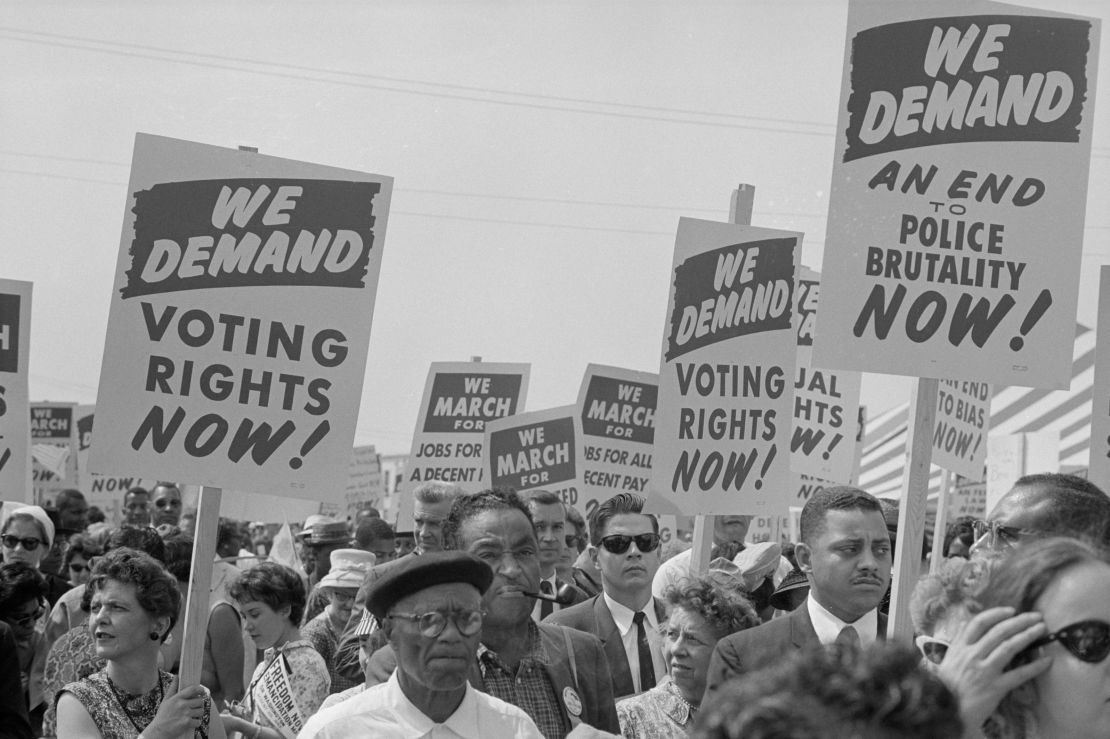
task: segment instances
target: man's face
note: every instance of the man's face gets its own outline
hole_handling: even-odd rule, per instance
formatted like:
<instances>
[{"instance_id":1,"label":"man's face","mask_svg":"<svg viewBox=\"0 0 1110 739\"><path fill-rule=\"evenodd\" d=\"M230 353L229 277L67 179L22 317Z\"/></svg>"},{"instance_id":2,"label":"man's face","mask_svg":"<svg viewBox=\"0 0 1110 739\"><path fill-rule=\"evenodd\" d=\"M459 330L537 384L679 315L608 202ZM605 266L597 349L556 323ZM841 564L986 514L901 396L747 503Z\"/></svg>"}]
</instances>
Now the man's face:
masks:
<instances>
[{"instance_id":1,"label":"man's face","mask_svg":"<svg viewBox=\"0 0 1110 739\"><path fill-rule=\"evenodd\" d=\"M536 592L539 586L540 572L537 543L533 529L524 513L517 509L486 510L462 522L458 534L458 547L487 563L494 572L494 578L482 602L487 614L484 622L492 626L516 626L530 618L534 603L533 599L523 595L523 591Z\"/></svg>"},{"instance_id":2,"label":"man's face","mask_svg":"<svg viewBox=\"0 0 1110 739\"><path fill-rule=\"evenodd\" d=\"M435 503L426 503L416 500L414 504L414 534L416 541L422 552L434 552L443 550L443 524L451 509L452 501L442 501Z\"/></svg>"},{"instance_id":3,"label":"man's face","mask_svg":"<svg viewBox=\"0 0 1110 739\"><path fill-rule=\"evenodd\" d=\"M481 609L481 598L476 587L463 583L449 583L432 586L398 601L389 614L423 614L435 611L447 615L446 625L441 633L434 637L425 636L415 620L398 616L386 618L385 633L396 655L399 680L404 684L419 684L429 690L455 690L466 684L469 669L476 656L481 630L469 636L464 636L457 628L454 618L457 613Z\"/></svg>"},{"instance_id":4,"label":"man's face","mask_svg":"<svg viewBox=\"0 0 1110 739\"><path fill-rule=\"evenodd\" d=\"M628 593L639 600L650 593L652 581L660 563L660 546L649 552L642 551L633 541L625 552L619 554L608 551L605 546L590 547L601 574L603 590L610 594L618 592ZM655 533L651 518L644 514L628 513L617 515L610 519L605 527L602 538L617 535L636 536Z\"/></svg>"},{"instance_id":5,"label":"man's face","mask_svg":"<svg viewBox=\"0 0 1110 739\"><path fill-rule=\"evenodd\" d=\"M714 541L719 544L727 542L744 543L753 516L743 515L736 516L715 516L714 521Z\"/></svg>"},{"instance_id":6,"label":"man's face","mask_svg":"<svg viewBox=\"0 0 1110 739\"><path fill-rule=\"evenodd\" d=\"M125 523L136 526L148 526L151 524L150 501L147 493L144 492L140 493L128 493L125 497L124 511Z\"/></svg>"},{"instance_id":7,"label":"man's face","mask_svg":"<svg viewBox=\"0 0 1110 739\"><path fill-rule=\"evenodd\" d=\"M88 506L83 495L69 495L63 501L59 503L58 510L60 528L72 531L83 531L87 525Z\"/></svg>"},{"instance_id":8,"label":"man's face","mask_svg":"<svg viewBox=\"0 0 1110 739\"><path fill-rule=\"evenodd\" d=\"M988 518L987 531L976 538L970 550L972 558L987 558L1003 554L1024 539L1034 538L1050 531L1049 523L1053 517L1053 502L1040 485L1023 485L1012 488L998 503Z\"/></svg>"},{"instance_id":9,"label":"man's face","mask_svg":"<svg viewBox=\"0 0 1110 739\"><path fill-rule=\"evenodd\" d=\"M152 492L152 500L154 508L154 525L167 524L177 526L180 520L182 509L182 500L180 490L173 486L158 485Z\"/></svg>"},{"instance_id":10,"label":"man's face","mask_svg":"<svg viewBox=\"0 0 1110 739\"><path fill-rule=\"evenodd\" d=\"M823 527L811 543L799 543L795 550L799 568L808 575L813 597L825 608L845 622L852 622L879 605L890 581L892 560L889 536L883 515L879 511L849 510L827 510Z\"/></svg>"},{"instance_id":11,"label":"man's face","mask_svg":"<svg viewBox=\"0 0 1110 739\"><path fill-rule=\"evenodd\" d=\"M535 532L538 542L538 558L543 572L549 573L559 561L562 554L566 547L565 538L566 527L565 516L565 510L561 503L549 504L541 504L531 503L530 508L533 519Z\"/></svg>"},{"instance_id":12,"label":"man's face","mask_svg":"<svg viewBox=\"0 0 1110 739\"><path fill-rule=\"evenodd\" d=\"M394 558L396 543L395 539L373 539L368 543L367 550L375 555L375 564L379 564L390 561Z\"/></svg>"}]
</instances>

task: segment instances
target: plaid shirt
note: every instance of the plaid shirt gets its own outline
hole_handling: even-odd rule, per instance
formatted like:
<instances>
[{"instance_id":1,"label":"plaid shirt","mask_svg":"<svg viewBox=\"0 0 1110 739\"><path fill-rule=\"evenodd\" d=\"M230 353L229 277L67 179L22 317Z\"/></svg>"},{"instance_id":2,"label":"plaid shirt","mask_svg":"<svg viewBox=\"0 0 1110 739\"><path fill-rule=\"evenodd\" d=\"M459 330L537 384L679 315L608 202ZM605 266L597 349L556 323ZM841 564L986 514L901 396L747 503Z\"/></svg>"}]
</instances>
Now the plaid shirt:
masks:
<instances>
[{"instance_id":1,"label":"plaid shirt","mask_svg":"<svg viewBox=\"0 0 1110 739\"><path fill-rule=\"evenodd\" d=\"M483 676L485 692L522 709L536 724L546 739L564 738L571 728L560 706L557 695L544 667L550 662L542 647L539 631L535 623L529 618L528 625L528 651L518 665L515 673L504 663L496 653L480 644L478 650L478 662Z\"/></svg>"}]
</instances>

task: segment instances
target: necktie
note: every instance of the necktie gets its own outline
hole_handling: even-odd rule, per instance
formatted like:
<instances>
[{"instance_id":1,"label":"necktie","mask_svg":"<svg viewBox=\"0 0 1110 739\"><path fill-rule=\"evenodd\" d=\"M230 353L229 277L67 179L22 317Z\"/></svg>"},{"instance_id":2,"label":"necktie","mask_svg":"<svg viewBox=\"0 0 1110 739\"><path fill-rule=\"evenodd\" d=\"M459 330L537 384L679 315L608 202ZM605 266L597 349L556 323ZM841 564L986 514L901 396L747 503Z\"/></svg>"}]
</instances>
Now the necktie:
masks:
<instances>
[{"instance_id":1,"label":"necktie","mask_svg":"<svg viewBox=\"0 0 1110 739\"><path fill-rule=\"evenodd\" d=\"M645 614L637 611L634 616L634 623L637 629L637 643L639 663L640 690L645 691L655 687L656 683L652 657L645 626Z\"/></svg>"},{"instance_id":2,"label":"necktie","mask_svg":"<svg viewBox=\"0 0 1110 739\"><path fill-rule=\"evenodd\" d=\"M859 648L861 644L859 634L853 626L847 624L839 633L835 641L839 645L852 648Z\"/></svg>"},{"instance_id":3,"label":"necktie","mask_svg":"<svg viewBox=\"0 0 1110 739\"><path fill-rule=\"evenodd\" d=\"M548 616L554 611L554 604L551 600L540 599L540 619L541 621ZM540 590L543 595L553 595L553 589L551 583L547 580L542 580L540 584Z\"/></svg>"}]
</instances>

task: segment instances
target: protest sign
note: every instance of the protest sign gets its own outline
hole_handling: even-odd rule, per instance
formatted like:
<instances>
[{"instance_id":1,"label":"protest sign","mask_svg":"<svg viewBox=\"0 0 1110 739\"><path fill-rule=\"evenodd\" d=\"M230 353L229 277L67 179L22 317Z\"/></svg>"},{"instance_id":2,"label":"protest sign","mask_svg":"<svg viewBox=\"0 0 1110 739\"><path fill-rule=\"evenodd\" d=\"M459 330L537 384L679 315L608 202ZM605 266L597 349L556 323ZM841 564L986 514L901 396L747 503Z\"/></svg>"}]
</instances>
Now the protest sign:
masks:
<instances>
[{"instance_id":1,"label":"protest sign","mask_svg":"<svg viewBox=\"0 0 1110 739\"><path fill-rule=\"evenodd\" d=\"M933 433L933 450L932 463L945 469L971 479L983 474L987 450L986 438L989 430L990 417L991 389L989 383L949 380L939 382L936 418Z\"/></svg>"},{"instance_id":2,"label":"protest sign","mask_svg":"<svg viewBox=\"0 0 1110 739\"><path fill-rule=\"evenodd\" d=\"M1100 31L1099 21L984 1L941 3L897 3L854 0L849 5L847 38L823 274L822 307L816 326L815 360L822 366L938 378L956 378L1045 388L1067 388L1070 376L1091 142Z\"/></svg>"},{"instance_id":3,"label":"protest sign","mask_svg":"<svg viewBox=\"0 0 1110 739\"><path fill-rule=\"evenodd\" d=\"M392 184L391 178L141 134L137 135L98 394L98 432L89 458L90 469L101 474L133 474L247 491L342 502L359 405Z\"/></svg>"},{"instance_id":4,"label":"protest sign","mask_svg":"<svg viewBox=\"0 0 1110 739\"><path fill-rule=\"evenodd\" d=\"M847 370L830 370L815 366L812 360L813 331L817 314L820 291L820 274L803 266L794 285L797 334L797 364L794 387L794 405L790 462L791 470L826 480L851 481L856 461L856 440L859 436L859 405L861 372Z\"/></svg>"},{"instance_id":5,"label":"protest sign","mask_svg":"<svg viewBox=\"0 0 1110 739\"><path fill-rule=\"evenodd\" d=\"M33 502L30 415L28 375L32 283L12 280L0 280L0 499L11 501Z\"/></svg>"},{"instance_id":6,"label":"protest sign","mask_svg":"<svg viewBox=\"0 0 1110 739\"><path fill-rule=\"evenodd\" d=\"M380 509L382 501L382 482L380 458L373 445L356 447L352 450L348 470L348 478L345 490L346 508L343 515L354 517L358 511L368 506Z\"/></svg>"},{"instance_id":7,"label":"protest sign","mask_svg":"<svg viewBox=\"0 0 1110 739\"><path fill-rule=\"evenodd\" d=\"M949 495L949 523L960 517L969 516L980 519L986 518L987 514L986 502L987 498L987 482L970 480L961 476L957 476L955 484L951 489ZM981 469L975 477L981 477L985 479L986 474L985 469Z\"/></svg>"},{"instance_id":8,"label":"protest sign","mask_svg":"<svg viewBox=\"0 0 1110 739\"><path fill-rule=\"evenodd\" d=\"M600 503L618 493L628 492L646 496L651 479L655 413L659 378L654 374L593 364L589 364L578 395L577 410L582 431L583 459L579 508L587 518Z\"/></svg>"},{"instance_id":9,"label":"protest sign","mask_svg":"<svg viewBox=\"0 0 1110 739\"><path fill-rule=\"evenodd\" d=\"M1059 435L1056 429L1033 432L988 436L986 495L985 507L988 512L992 511L999 501L1013 486L1020 477L1027 474L1057 471L1059 455Z\"/></svg>"},{"instance_id":10,"label":"protest sign","mask_svg":"<svg viewBox=\"0 0 1110 739\"><path fill-rule=\"evenodd\" d=\"M484 445L486 452L486 467L492 487L511 487L520 492L536 489L543 489L561 496L565 503L578 506L581 482L579 473L583 469L581 435L578 425L577 406L564 406L519 414L487 423Z\"/></svg>"},{"instance_id":11,"label":"protest sign","mask_svg":"<svg viewBox=\"0 0 1110 739\"><path fill-rule=\"evenodd\" d=\"M412 445L397 492L398 514L396 520L399 531L411 530L413 505L410 492L422 483L435 480L461 485L471 493L487 487L483 452L488 422L518 414L523 408L526 400L530 365L524 363L434 362L429 369Z\"/></svg>"},{"instance_id":12,"label":"protest sign","mask_svg":"<svg viewBox=\"0 0 1110 739\"><path fill-rule=\"evenodd\" d=\"M157 483L156 478L144 478L136 476L121 476L101 475L90 472L88 466L88 459L92 441L95 412L95 405L78 405L75 410L77 431L77 449L78 487L85 496L89 506L97 506L105 513L107 521L118 525L122 520L122 509L123 499L127 491L136 486L151 490Z\"/></svg>"},{"instance_id":13,"label":"protest sign","mask_svg":"<svg viewBox=\"0 0 1110 739\"><path fill-rule=\"evenodd\" d=\"M257 709L281 734L286 739L294 739L303 727L307 717L303 715L297 705L289 679L292 670L288 663L284 654L279 653L253 684L250 693L252 708Z\"/></svg>"},{"instance_id":14,"label":"protest sign","mask_svg":"<svg viewBox=\"0 0 1110 739\"><path fill-rule=\"evenodd\" d=\"M33 494L35 502L40 505L51 506L60 490L78 487L77 458L77 432L75 420L75 403L32 402L30 406L30 416Z\"/></svg>"},{"instance_id":15,"label":"protest sign","mask_svg":"<svg viewBox=\"0 0 1110 739\"><path fill-rule=\"evenodd\" d=\"M1102 266L1100 273L1100 288L1096 346L1095 373L1093 385L1092 414L1090 441L1088 478L1104 489L1110 488L1110 266Z\"/></svg>"},{"instance_id":16,"label":"protest sign","mask_svg":"<svg viewBox=\"0 0 1110 739\"><path fill-rule=\"evenodd\" d=\"M222 517L243 521L260 521L266 523L280 523L301 524L310 514L324 514L322 503L318 501L242 491L224 489L221 496L220 513Z\"/></svg>"},{"instance_id":17,"label":"protest sign","mask_svg":"<svg viewBox=\"0 0 1110 739\"><path fill-rule=\"evenodd\" d=\"M785 509L796 350L791 293L802 239L799 233L683 218L678 225L659 381L652 483L653 492L681 514L763 514Z\"/></svg>"}]
</instances>

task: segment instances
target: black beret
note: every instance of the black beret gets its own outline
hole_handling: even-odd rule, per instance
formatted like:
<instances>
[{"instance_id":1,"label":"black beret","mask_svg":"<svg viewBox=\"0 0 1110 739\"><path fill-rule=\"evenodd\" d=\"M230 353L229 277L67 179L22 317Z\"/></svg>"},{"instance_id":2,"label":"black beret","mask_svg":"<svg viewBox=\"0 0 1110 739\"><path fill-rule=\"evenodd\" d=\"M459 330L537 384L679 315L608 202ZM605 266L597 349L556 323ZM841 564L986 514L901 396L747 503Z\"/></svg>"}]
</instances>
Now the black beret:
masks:
<instances>
[{"instance_id":1,"label":"black beret","mask_svg":"<svg viewBox=\"0 0 1110 739\"><path fill-rule=\"evenodd\" d=\"M371 586L367 596L366 607L379 621L385 618L390 608L401 599L435 585L455 583L467 583L477 588L480 594L484 594L493 581L493 572L487 564L470 554L459 551L441 551L414 556Z\"/></svg>"}]
</instances>

